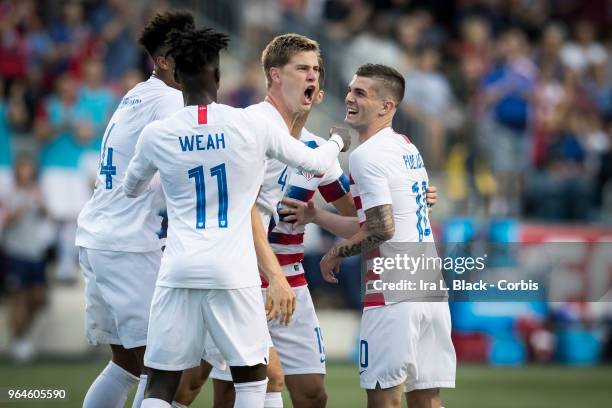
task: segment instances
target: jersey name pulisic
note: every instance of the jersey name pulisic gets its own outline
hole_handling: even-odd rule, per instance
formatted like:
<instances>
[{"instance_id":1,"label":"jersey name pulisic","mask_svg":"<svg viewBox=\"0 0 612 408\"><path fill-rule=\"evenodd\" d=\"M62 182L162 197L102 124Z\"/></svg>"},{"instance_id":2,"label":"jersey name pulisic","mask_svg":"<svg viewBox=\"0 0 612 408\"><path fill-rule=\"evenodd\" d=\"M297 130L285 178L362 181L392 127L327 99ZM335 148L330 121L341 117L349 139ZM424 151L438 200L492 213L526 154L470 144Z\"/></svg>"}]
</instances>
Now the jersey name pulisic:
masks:
<instances>
[{"instance_id":1,"label":"jersey name pulisic","mask_svg":"<svg viewBox=\"0 0 612 408\"><path fill-rule=\"evenodd\" d=\"M349 179L343 172L337 159L333 166L322 176L292 168L285 167L283 171L284 177L279 177L279 184L281 192L286 197L306 202L312 199L317 189L328 203L338 200L349 192ZM296 227L292 224L281 221L277 222L272 217L269 227L268 239L275 254L281 266L291 265L302 261L304 257L304 236L305 226ZM288 268L282 268L290 284L295 287L305 285L306 281L302 269ZM315 148L326 142L303 128L300 140L310 148ZM267 282L263 279L263 287L267 287Z\"/></svg>"},{"instance_id":2,"label":"jersey name pulisic","mask_svg":"<svg viewBox=\"0 0 612 408\"><path fill-rule=\"evenodd\" d=\"M86 204L79 215L76 239L76 245L92 249L128 252L147 252L160 249L161 243L157 233L160 228L161 218L158 211L164 207L163 194L159 188L150 190L135 199L126 197L122 188L122 181L135 148L139 135L147 124L166 117L183 108L183 100L181 92L168 86L162 81L152 76L146 81L138 84L125 95L112 117L105 131L100 156L100 163L93 196Z\"/></svg>"},{"instance_id":3,"label":"jersey name pulisic","mask_svg":"<svg viewBox=\"0 0 612 408\"><path fill-rule=\"evenodd\" d=\"M411 242L435 242L429 222L426 198L426 191L428 184L428 176L421 156L418 150L406 136L397 133L389 127L381 130L355 149L349 159L349 165L351 188L360 224L366 223L365 210L387 204L392 204L395 234L388 242L406 243ZM366 293L364 306L369 307L390 304L385 301L383 292L370 291ZM380 278L369 269L366 275L366 287L373 281ZM367 261L380 253L375 250L365 255Z\"/></svg>"},{"instance_id":4,"label":"jersey name pulisic","mask_svg":"<svg viewBox=\"0 0 612 408\"><path fill-rule=\"evenodd\" d=\"M136 153L129 166L124 183L125 194L133 195L143 192L154 173L158 170L165 195L169 221L167 244L157 282L159 286L208 289L234 289L260 285L254 246L250 215L262 182L266 157L275 157L292 165L321 174L335 161L342 142L338 135L315 152L288 135L287 130L279 127L253 110L234 108L214 103L206 106L188 106L166 119L152 123L144 129L136 147Z\"/></svg>"}]
</instances>

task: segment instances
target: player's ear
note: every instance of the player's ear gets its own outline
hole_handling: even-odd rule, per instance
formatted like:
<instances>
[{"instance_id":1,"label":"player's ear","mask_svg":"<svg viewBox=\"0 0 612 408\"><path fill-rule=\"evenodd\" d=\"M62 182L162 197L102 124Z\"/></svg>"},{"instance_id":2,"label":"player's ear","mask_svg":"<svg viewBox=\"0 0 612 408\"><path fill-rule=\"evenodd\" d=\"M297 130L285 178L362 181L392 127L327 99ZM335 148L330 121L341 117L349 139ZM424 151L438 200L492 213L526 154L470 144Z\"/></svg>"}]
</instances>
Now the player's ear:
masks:
<instances>
[{"instance_id":1,"label":"player's ear","mask_svg":"<svg viewBox=\"0 0 612 408\"><path fill-rule=\"evenodd\" d=\"M269 71L270 77L273 83L275 82L278 83L280 82L280 69L276 67L272 67Z\"/></svg>"},{"instance_id":2,"label":"player's ear","mask_svg":"<svg viewBox=\"0 0 612 408\"><path fill-rule=\"evenodd\" d=\"M171 67L168 61L165 56L161 55L159 55L155 57L155 64L164 70L168 70L172 68Z\"/></svg>"},{"instance_id":3,"label":"player's ear","mask_svg":"<svg viewBox=\"0 0 612 408\"><path fill-rule=\"evenodd\" d=\"M315 105L316 104L320 104L323 100L324 96L324 91L320 89L314 100Z\"/></svg>"},{"instance_id":4,"label":"player's ear","mask_svg":"<svg viewBox=\"0 0 612 408\"><path fill-rule=\"evenodd\" d=\"M381 111L381 116L383 116L395 110L396 105L394 101L390 99L387 99L383 100L383 103Z\"/></svg>"}]
</instances>

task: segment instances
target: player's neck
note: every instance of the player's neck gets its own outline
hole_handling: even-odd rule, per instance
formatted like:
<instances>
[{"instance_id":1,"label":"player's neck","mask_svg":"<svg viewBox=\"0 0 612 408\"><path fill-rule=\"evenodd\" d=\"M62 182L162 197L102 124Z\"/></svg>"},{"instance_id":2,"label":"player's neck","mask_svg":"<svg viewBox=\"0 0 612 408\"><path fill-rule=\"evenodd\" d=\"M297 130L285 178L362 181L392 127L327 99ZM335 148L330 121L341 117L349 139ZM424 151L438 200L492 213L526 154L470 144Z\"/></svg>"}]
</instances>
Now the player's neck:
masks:
<instances>
[{"instance_id":1,"label":"player's neck","mask_svg":"<svg viewBox=\"0 0 612 408\"><path fill-rule=\"evenodd\" d=\"M361 145L363 143L383 129L392 126L392 118L384 117L374 121L360 129L356 129L359 136L358 140Z\"/></svg>"},{"instance_id":2,"label":"player's neck","mask_svg":"<svg viewBox=\"0 0 612 408\"><path fill-rule=\"evenodd\" d=\"M207 105L216 101L216 95L212 95L204 90L200 92L183 92L183 98L185 106L196 105Z\"/></svg>"},{"instance_id":3,"label":"player's neck","mask_svg":"<svg viewBox=\"0 0 612 408\"><path fill-rule=\"evenodd\" d=\"M281 96L270 90L266 95L265 100L274 106L280 114L284 121L288 129L294 137L296 137L293 133L294 127L297 122L299 118L299 113L294 113L289 109ZM300 131L301 133L301 126Z\"/></svg>"},{"instance_id":4,"label":"player's neck","mask_svg":"<svg viewBox=\"0 0 612 408\"><path fill-rule=\"evenodd\" d=\"M171 73L168 72L160 69L157 66L153 71L151 75L156 78L162 81L166 85L175 89L176 89L180 90L175 81L170 77Z\"/></svg>"},{"instance_id":5,"label":"player's neck","mask_svg":"<svg viewBox=\"0 0 612 408\"><path fill-rule=\"evenodd\" d=\"M290 132L293 137L299 140L301 138L301 134L302 130L304 127L309 115L309 112L304 112L296 117Z\"/></svg>"}]
</instances>

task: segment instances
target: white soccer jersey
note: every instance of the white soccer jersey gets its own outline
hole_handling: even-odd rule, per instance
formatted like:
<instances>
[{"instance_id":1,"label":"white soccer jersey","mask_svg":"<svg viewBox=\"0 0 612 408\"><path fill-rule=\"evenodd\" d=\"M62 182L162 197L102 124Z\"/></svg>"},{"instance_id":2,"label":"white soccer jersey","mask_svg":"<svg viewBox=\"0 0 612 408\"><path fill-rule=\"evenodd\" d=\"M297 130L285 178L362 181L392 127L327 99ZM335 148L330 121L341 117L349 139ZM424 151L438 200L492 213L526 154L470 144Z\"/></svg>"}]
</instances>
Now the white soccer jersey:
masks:
<instances>
[{"instance_id":1,"label":"white soccer jersey","mask_svg":"<svg viewBox=\"0 0 612 408\"><path fill-rule=\"evenodd\" d=\"M418 150L406 136L396 133L392 128L388 127L378 132L354 150L349 159L349 165L351 188L360 224L365 222L365 210L387 204L392 204L395 227L395 235L387 242L433 242L434 240L429 222L426 195L428 176L421 156ZM365 306L385 305L382 293L366 295ZM378 279L377 275L369 273L366 277L366 286L369 281Z\"/></svg>"},{"instance_id":2,"label":"white soccer jersey","mask_svg":"<svg viewBox=\"0 0 612 408\"><path fill-rule=\"evenodd\" d=\"M280 194L290 198L306 202L312 199L317 189L328 203L337 200L349 192L349 179L343 172L337 159L333 166L323 175L318 176L312 173L288 167L283 168L284 178L280 178L281 183L276 183L280 188ZM303 261L304 255L304 226L295 227L293 223L277 222L274 218L270 220L268 238L274 252L281 266L293 264ZM316 148L326 142L303 128L300 141L311 148ZM287 277L297 277L304 274L301 269L289 268L283 268ZM305 279L288 279L293 286L298 286L306 284Z\"/></svg>"},{"instance_id":3,"label":"white soccer jersey","mask_svg":"<svg viewBox=\"0 0 612 408\"><path fill-rule=\"evenodd\" d=\"M343 142L338 135L315 152L288 135L287 130L279 127L254 110L233 108L225 105L213 103L207 106L188 106L166 119L152 123L144 129L136 147L136 153L129 166L123 188L128 196L142 192L158 169L165 194L169 220L167 245L156 285L178 288L233 289L260 285L252 235L250 212L262 184L266 157L275 157L291 165L320 174L330 167L337 155Z\"/></svg>"},{"instance_id":4,"label":"white soccer jersey","mask_svg":"<svg viewBox=\"0 0 612 408\"><path fill-rule=\"evenodd\" d=\"M133 156L138 137L146 125L154 121L167 117L183 107L182 92L168 86L162 81L152 76L146 81L138 84L125 95L109 122L103 138L100 160L94 193L79 215L76 241L76 245L91 249L130 252L147 252L159 249L161 244L157 233L160 228L161 217L158 212L164 207L163 194L159 188L150 190L136 199L126 197L122 188L122 182L130 160Z\"/></svg>"}]
</instances>

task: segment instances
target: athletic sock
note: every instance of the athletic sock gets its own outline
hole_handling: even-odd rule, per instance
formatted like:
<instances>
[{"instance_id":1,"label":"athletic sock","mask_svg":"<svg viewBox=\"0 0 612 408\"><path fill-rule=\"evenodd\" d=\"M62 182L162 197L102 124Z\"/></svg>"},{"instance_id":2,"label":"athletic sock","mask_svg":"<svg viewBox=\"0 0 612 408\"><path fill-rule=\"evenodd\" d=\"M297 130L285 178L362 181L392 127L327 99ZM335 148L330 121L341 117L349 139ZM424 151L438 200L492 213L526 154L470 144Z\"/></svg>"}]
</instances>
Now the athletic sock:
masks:
<instances>
[{"instance_id":1,"label":"athletic sock","mask_svg":"<svg viewBox=\"0 0 612 408\"><path fill-rule=\"evenodd\" d=\"M267 392L265 397L264 408L283 408L283 404L282 393L280 392Z\"/></svg>"},{"instance_id":2,"label":"athletic sock","mask_svg":"<svg viewBox=\"0 0 612 408\"><path fill-rule=\"evenodd\" d=\"M242 383L234 383L235 392L236 392L234 408L263 408L266 396L266 390L268 379L266 378L265 380Z\"/></svg>"},{"instance_id":3,"label":"athletic sock","mask_svg":"<svg viewBox=\"0 0 612 408\"><path fill-rule=\"evenodd\" d=\"M85 397L83 404L83 408L123 408L132 387L138 380L138 378L111 361L109 363L99 375L90 387Z\"/></svg>"},{"instance_id":4,"label":"athletic sock","mask_svg":"<svg viewBox=\"0 0 612 408\"><path fill-rule=\"evenodd\" d=\"M140 408L143 400L147 382L148 376L143 374L140 377L140 378L136 392L133 401L132 408Z\"/></svg>"},{"instance_id":5,"label":"athletic sock","mask_svg":"<svg viewBox=\"0 0 612 408\"><path fill-rule=\"evenodd\" d=\"M141 408L172 408L171 404L161 399L153 398L147 398L142 401L142 403Z\"/></svg>"}]
</instances>

